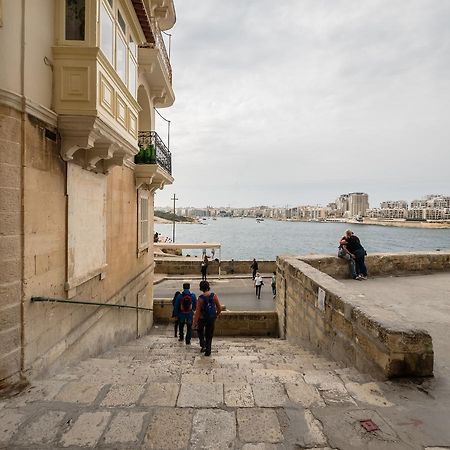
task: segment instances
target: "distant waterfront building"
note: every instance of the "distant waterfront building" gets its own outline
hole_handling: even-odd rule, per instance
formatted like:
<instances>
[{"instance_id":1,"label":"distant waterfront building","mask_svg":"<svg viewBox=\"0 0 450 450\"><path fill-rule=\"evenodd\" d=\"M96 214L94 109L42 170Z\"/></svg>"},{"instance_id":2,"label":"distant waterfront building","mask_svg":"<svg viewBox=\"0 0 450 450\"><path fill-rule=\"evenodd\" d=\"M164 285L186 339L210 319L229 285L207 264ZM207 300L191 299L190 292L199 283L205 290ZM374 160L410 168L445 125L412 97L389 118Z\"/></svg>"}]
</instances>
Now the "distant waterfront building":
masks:
<instances>
[{"instance_id":1,"label":"distant waterfront building","mask_svg":"<svg viewBox=\"0 0 450 450\"><path fill-rule=\"evenodd\" d=\"M365 216L366 212L369 208L368 194L359 192L348 193L348 210L351 217L360 216Z\"/></svg>"},{"instance_id":2,"label":"distant waterfront building","mask_svg":"<svg viewBox=\"0 0 450 450\"><path fill-rule=\"evenodd\" d=\"M408 209L408 204L406 201L402 200L397 200L395 201L385 201L381 202L380 207L382 209Z\"/></svg>"}]
</instances>

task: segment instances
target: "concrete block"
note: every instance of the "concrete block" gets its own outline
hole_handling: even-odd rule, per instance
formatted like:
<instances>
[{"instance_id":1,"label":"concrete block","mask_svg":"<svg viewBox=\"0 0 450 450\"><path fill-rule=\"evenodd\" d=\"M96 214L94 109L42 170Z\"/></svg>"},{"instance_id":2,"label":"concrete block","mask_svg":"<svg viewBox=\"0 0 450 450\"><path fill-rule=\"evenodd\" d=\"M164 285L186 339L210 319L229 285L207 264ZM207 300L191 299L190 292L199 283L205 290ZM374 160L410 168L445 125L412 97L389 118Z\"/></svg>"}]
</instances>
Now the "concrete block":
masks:
<instances>
[{"instance_id":1,"label":"concrete block","mask_svg":"<svg viewBox=\"0 0 450 450\"><path fill-rule=\"evenodd\" d=\"M235 413L227 411L210 409L202 409L195 412L193 420L191 443L192 448L199 449L226 449L233 448L236 435L236 424Z\"/></svg>"},{"instance_id":2,"label":"concrete block","mask_svg":"<svg viewBox=\"0 0 450 450\"><path fill-rule=\"evenodd\" d=\"M5 355L15 350L20 347L21 340L20 331L20 324L15 323L12 328L4 329L0 330L1 353Z\"/></svg>"},{"instance_id":3,"label":"concrete block","mask_svg":"<svg viewBox=\"0 0 450 450\"><path fill-rule=\"evenodd\" d=\"M20 144L15 142L5 141L0 138L0 163L8 164L14 166L20 167L21 163L21 149Z\"/></svg>"},{"instance_id":4,"label":"concrete block","mask_svg":"<svg viewBox=\"0 0 450 450\"><path fill-rule=\"evenodd\" d=\"M271 409L249 408L237 409L237 420L240 440L244 442L266 443L277 443L282 442L283 437L277 415L275 411Z\"/></svg>"},{"instance_id":5,"label":"concrete block","mask_svg":"<svg viewBox=\"0 0 450 450\"><path fill-rule=\"evenodd\" d=\"M101 403L102 406L112 407L119 406L130 406L135 405L138 401L144 390L144 387L141 385L126 384L124 385L113 385L110 389L106 396Z\"/></svg>"},{"instance_id":6,"label":"concrete block","mask_svg":"<svg viewBox=\"0 0 450 450\"><path fill-rule=\"evenodd\" d=\"M76 446L95 447L108 424L111 414L107 412L87 412L81 414L70 429L65 433L63 435L61 439L61 444L65 447Z\"/></svg>"},{"instance_id":7,"label":"concrete block","mask_svg":"<svg viewBox=\"0 0 450 450\"><path fill-rule=\"evenodd\" d=\"M247 383L224 383L224 398L226 406L233 408L254 407L255 402L254 399L251 385Z\"/></svg>"},{"instance_id":8,"label":"concrete block","mask_svg":"<svg viewBox=\"0 0 450 450\"><path fill-rule=\"evenodd\" d=\"M27 424L27 426L18 438L17 443L23 446L43 445L52 443L56 437L61 423L65 416L66 412L64 411L48 411L38 416L37 420Z\"/></svg>"},{"instance_id":9,"label":"concrete block","mask_svg":"<svg viewBox=\"0 0 450 450\"><path fill-rule=\"evenodd\" d=\"M4 211L0 210L0 235L4 236L13 235L21 235L21 214L16 208L16 212ZM0 192L0 196L2 195Z\"/></svg>"},{"instance_id":10,"label":"concrete block","mask_svg":"<svg viewBox=\"0 0 450 450\"><path fill-rule=\"evenodd\" d=\"M182 384L181 387L177 402L177 407L192 407L196 408L203 407L220 407L223 403L223 384L219 383L200 383L196 384Z\"/></svg>"},{"instance_id":11,"label":"concrete block","mask_svg":"<svg viewBox=\"0 0 450 450\"><path fill-rule=\"evenodd\" d=\"M254 396L256 406L263 407L267 407L271 408L284 406L288 400L285 389L283 385L279 383L259 383L252 385L253 396Z\"/></svg>"},{"instance_id":12,"label":"concrete block","mask_svg":"<svg viewBox=\"0 0 450 450\"><path fill-rule=\"evenodd\" d=\"M13 259L17 259L21 257L21 237L18 235L8 236L4 236L0 235L0 255L3 257L1 258L6 260Z\"/></svg>"},{"instance_id":13,"label":"concrete block","mask_svg":"<svg viewBox=\"0 0 450 450\"><path fill-rule=\"evenodd\" d=\"M129 444L134 445L139 442L139 438L143 425L144 418L146 414L142 412L120 411L113 419L110 426L103 439L103 442L108 445L131 443Z\"/></svg>"},{"instance_id":14,"label":"concrete block","mask_svg":"<svg viewBox=\"0 0 450 450\"><path fill-rule=\"evenodd\" d=\"M21 194L20 189L16 188L0 188L0 213L11 213L13 212L20 213L21 209Z\"/></svg>"},{"instance_id":15,"label":"concrete block","mask_svg":"<svg viewBox=\"0 0 450 450\"><path fill-rule=\"evenodd\" d=\"M20 281L16 281L16 282L0 285L0 309L11 306L15 304L20 303L21 299L21 285Z\"/></svg>"},{"instance_id":16,"label":"concrete block","mask_svg":"<svg viewBox=\"0 0 450 450\"><path fill-rule=\"evenodd\" d=\"M0 139L2 140L14 142L20 142L20 138L21 122L15 117L7 115L0 114Z\"/></svg>"},{"instance_id":17,"label":"concrete block","mask_svg":"<svg viewBox=\"0 0 450 450\"><path fill-rule=\"evenodd\" d=\"M161 408L155 412L150 422L142 448L145 449L171 450L179 450L188 448L192 425L193 412L191 409L169 408Z\"/></svg>"},{"instance_id":18,"label":"concrete block","mask_svg":"<svg viewBox=\"0 0 450 450\"><path fill-rule=\"evenodd\" d=\"M147 387L146 391L140 402L141 405L148 406L175 407L176 403L179 389L179 385L175 383L150 383Z\"/></svg>"},{"instance_id":19,"label":"concrete block","mask_svg":"<svg viewBox=\"0 0 450 450\"><path fill-rule=\"evenodd\" d=\"M298 382L296 383L286 383L285 387L290 400L301 405L305 408L309 408L318 406L321 407L326 406L320 395L317 389L313 386L305 383Z\"/></svg>"},{"instance_id":20,"label":"concrete block","mask_svg":"<svg viewBox=\"0 0 450 450\"><path fill-rule=\"evenodd\" d=\"M13 328L20 328L21 324L21 313L20 304L16 304L14 305L8 305L8 307L0 309L0 330L3 330Z\"/></svg>"},{"instance_id":21,"label":"concrete block","mask_svg":"<svg viewBox=\"0 0 450 450\"><path fill-rule=\"evenodd\" d=\"M60 392L56 395L55 400L58 401L71 403L84 404L91 404L96 398L100 391L103 386L100 384L87 383L79 382L69 382L62 388Z\"/></svg>"},{"instance_id":22,"label":"concrete block","mask_svg":"<svg viewBox=\"0 0 450 450\"><path fill-rule=\"evenodd\" d=\"M0 189L5 188L16 188L16 189L20 188L21 182L21 176L20 167L13 165L4 163L0 163Z\"/></svg>"}]
</instances>

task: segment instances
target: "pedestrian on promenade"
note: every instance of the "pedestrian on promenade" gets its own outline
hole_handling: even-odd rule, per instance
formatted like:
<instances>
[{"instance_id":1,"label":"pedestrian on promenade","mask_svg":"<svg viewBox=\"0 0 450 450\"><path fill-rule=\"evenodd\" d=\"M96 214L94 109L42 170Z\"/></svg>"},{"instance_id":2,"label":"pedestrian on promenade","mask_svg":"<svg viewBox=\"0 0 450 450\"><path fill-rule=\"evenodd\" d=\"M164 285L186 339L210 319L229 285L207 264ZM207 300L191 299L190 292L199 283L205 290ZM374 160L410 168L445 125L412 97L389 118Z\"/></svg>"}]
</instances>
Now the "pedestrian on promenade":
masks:
<instances>
[{"instance_id":1,"label":"pedestrian on promenade","mask_svg":"<svg viewBox=\"0 0 450 450\"><path fill-rule=\"evenodd\" d=\"M186 282L183 285L183 290L177 297L175 301L175 312L177 313L179 325L179 337L178 339L181 343L184 339L184 327L186 324L186 336L185 341L187 345L191 345L192 329L193 319L197 301L195 293L190 292L190 283Z\"/></svg>"},{"instance_id":2,"label":"pedestrian on promenade","mask_svg":"<svg viewBox=\"0 0 450 450\"><path fill-rule=\"evenodd\" d=\"M263 280L259 272L257 272L254 280L254 284L256 289L256 295L258 299L260 299L261 291L261 289L264 284Z\"/></svg>"},{"instance_id":3,"label":"pedestrian on promenade","mask_svg":"<svg viewBox=\"0 0 450 450\"><path fill-rule=\"evenodd\" d=\"M350 254L354 258L356 267L356 280L367 280L367 270L365 262L366 251L360 242L359 238L349 229L345 233L346 235L346 249Z\"/></svg>"},{"instance_id":4,"label":"pedestrian on promenade","mask_svg":"<svg viewBox=\"0 0 450 450\"><path fill-rule=\"evenodd\" d=\"M204 352L205 356L210 356L215 324L215 320L220 316L222 309L217 295L211 292L209 282L202 280L200 283L199 287L202 292L198 299L197 310L196 308L193 325L198 328L197 329L201 351Z\"/></svg>"},{"instance_id":5,"label":"pedestrian on promenade","mask_svg":"<svg viewBox=\"0 0 450 450\"><path fill-rule=\"evenodd\" d=\"M203 260L201 264L201 271L202 281L206 281L207 279L208 260L208 256L204 255Z\"/></svg>"},{"instance_id":6,"label":"pedestrian on promenade","mask_svg":"<svg viewBox=\"0 0 450 450\"><path fill-rule=\"evenodd\" d=\"M349 265L350 272L353 279L357 279L356 266L354 255L351 254L347 248L347 234L344 234L339 241L338 256L339 257L348 261ZM346 231L350 231L352 230L348 230Z\"/></svg>"},{"instance_id":7,"label":"pedestrian on promenade","mask_svg":"<svg viewBox=\"0 0 450 450\"><path fill-rule=\"evenodd\" d=\"M274 271L272 276L271 285L273 297L275 300L276 294L276 272Z\"/></svg>"},{"instance_id":8,"label":"pedestrian on promenade","mask_svg":"<svg viewBox=\"0 0 450 450\"><path fill-rule=\"evenodd\" d=\"M174 336L176 339L178 332L179 322L178 318L178 314L175 308L175 305L177 297L180 295L180 291L176 291L172 300L172 308L173 306L172 313L172 317L174 320Z\"/></svg>"},{"instance_id":9,"label":"pedestrian on promenade","mask_svg":"<svg viewBox=\"0 0 450 450\"><path fill-rule=\"evenodd\" d=\"M253 261L250 267L252 270L252 279L255 280L256 274L258 271L258 264L255 258L253 258Z\"/></svg>"},{"instance_id":10,"label":"pedestrian on promenade","mask_svg":"<svg viewBox=\"0 0 450 450\"><path fill-rule=\"evenodd\" d=\"M156 232L154 234L154 243L158 243L159 239L159 234L160 233Z\"/></svg>"}]
</instances>

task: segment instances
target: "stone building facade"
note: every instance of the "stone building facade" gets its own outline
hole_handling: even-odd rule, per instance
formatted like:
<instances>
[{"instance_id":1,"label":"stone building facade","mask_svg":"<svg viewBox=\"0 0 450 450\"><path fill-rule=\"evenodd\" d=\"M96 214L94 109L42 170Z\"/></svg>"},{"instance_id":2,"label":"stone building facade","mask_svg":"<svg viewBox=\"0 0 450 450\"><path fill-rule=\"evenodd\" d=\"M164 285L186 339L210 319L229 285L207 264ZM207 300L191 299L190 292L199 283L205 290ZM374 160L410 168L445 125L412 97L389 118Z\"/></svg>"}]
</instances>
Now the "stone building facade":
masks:
<instances>
[{"instance_id":1,"label":"stone building facade","mask_svg":"<svg viewBox=\"0 0 450 450\"><path fill-rule=\"evenodd\" d=\"M0 388L51 370L61 364L103 351L110 346L146 333L152 325L153 235L153 208L155 191L172 182L170 153L154 130L154 108L170 107L174 101L171 68L161 31L172 28L176 20L173 0L4 0L0 4L0 59L8 62L0 67ZM153 144L155 158L144 165L134 164L134 157L139 151L139 139ZM111 306L86 305L86 303L107 304ZM45 298L60 302L39 302Z\"/></svg>"}]
</instances>

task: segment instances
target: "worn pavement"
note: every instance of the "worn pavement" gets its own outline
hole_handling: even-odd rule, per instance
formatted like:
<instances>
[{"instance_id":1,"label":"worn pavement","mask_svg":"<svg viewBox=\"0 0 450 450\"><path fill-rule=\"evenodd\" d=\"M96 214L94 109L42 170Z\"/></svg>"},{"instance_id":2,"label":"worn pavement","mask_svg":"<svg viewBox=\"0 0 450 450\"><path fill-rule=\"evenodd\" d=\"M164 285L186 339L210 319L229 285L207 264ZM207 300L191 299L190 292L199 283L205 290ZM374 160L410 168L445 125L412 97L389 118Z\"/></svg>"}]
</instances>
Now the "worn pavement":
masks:
<instances>
[{"instance_id":1,"label":"worn pavement","mask_svg":"<svg viewBox=\"0 0 450 450\"><path fill-rule=\"evenodd\" d=\"M410 381L378 382L352 368L345 368L307 350L277 339L233 338L214 339L212 357L201 356L197 342L188 347L171 337L171 325L154 329L153 334L114 349L96 358L87 359L52 376L37 380L22 394L0 402L0 448L15 449L67 449L90 448L119 449L235 449L251 450L288 449L330 449L351 450L430 449L450 447L449 405L433 395L432 380L416 383ZM360 421L371 419L379 430L369 432L363 428Z\"/></svg>"}]
</instances>

